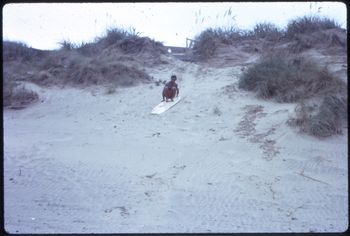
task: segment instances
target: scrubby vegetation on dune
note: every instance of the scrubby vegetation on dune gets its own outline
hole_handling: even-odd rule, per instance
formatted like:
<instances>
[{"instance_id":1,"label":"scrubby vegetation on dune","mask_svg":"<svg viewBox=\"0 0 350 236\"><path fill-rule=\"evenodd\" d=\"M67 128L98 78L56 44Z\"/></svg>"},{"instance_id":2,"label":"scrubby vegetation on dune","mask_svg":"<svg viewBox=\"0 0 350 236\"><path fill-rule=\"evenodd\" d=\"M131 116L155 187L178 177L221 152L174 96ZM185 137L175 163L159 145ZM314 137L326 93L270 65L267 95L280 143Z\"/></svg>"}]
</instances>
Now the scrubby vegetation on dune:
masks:
<instances>
[{"instance_id":1,"label":"scrubby vegetation on dune","mask_svg":"<svg viewBox=\"0 0 350 236\"><path fill-rule=\"evenodd\" d=\"M38 101L39 97L38 94L32 91L28 90L23 86L21 86L18 84L12 81L8 80L4 80L3 83L3 106L8 107L10 107L15 109L20 108L22 108L34 102Z\"/></svg>"},{"instance_id":2,"label":"scrubby vegetation on dune","mask_svg":"<svg viewBox=\"0 0 350 236\"><path fill-rule=\"evenodd\" d=\"M201 61L203 61L215 56L216 49L221 45L226 46L230 45L234 45L243 41L246 40L263 39L269 41L277 42L282 38L284 34L282 30L275 25L271 23L259 23L251 30L242 30L238 28L234 27L226 28L209 28L203 31L196 37L193 49L194 59Z\"/></svg>"},{"instance_id":3,"label":"scrubby vegetation on dune","mask_svg":"<svg viewBox=\"0 0 350 236\"><path fill-rule=\"evenodd\" d=\"M166 52L164 48L162 43L158 42L147 37L141 37L139 32L134 29L126 30L118 28L110 28L106 30L105 35L101 37L97 37L94 42L88 43L74 44L66 40L65 40L60 43L62 47L61 49L68 51L74 51L78 52L83 55L88 56L93 56L97 54L101 54L104 49L108 49L112 46L113 48L117 48L123 53L127 54L148 53L154 55L159 55Z\"/></svg>"},{"instance_id":4,"label":"scrubby vegetation on dune","mask_svg":"<svg viewBox=\"0 0 350 236\"><path fill-rule=\"evenodd\" d=\"M299 53L321 43L322 45L326 44L329 46L339 46L346 47L346 39L337 32L342 30L339 24L333 20L325 17L311 16L305 16L291 20L286 27L282 29L271 23L266 22L256 24L252 30L243 30L234 27L224 28L209 28L201 32L195 39L193 50L193 60L204 61L214 57L216 50L219 46L236 45L245 40L260 40L271 43L284 42L293 42L289 47L289 51L293 53Z\"/></svg>"},{"instance_id":5,"label":"scrubby vegetation on dune","mask_svg":"<svg viewBox=\"0 0 350 236\"><path fill-rule=\"evenodd\" d=\"M141 83L148 82L152 79L143 69L145 63L139 63L146 60L148 64L164 63L159 57L166 52L162 44L147 37L140 37L138 33L134 30L125 30L117 28L112 28L107 30L104 36L96 38L94 42L88 43L84 43L77 45L65 40L61 42L60 50L46 51L29 48L25 43L3 41L3 66L4 70L3 83L3 91L6 97L5 107L23 100L23 105L27 97L28 104L37 100L31 98L39 96L29 90L25 96L25 89L18 90L17 81L28 81L43 86L50 86L54 85L65 86L85 87L93 85L99 85L110 86L114 89L121 86L131 86Z\"/></svg>"},{"instance_id":6,"label":"scrubby vegetation on dune","mask_svg":"<svg viewBox=\"0 0 350 236\"><path fill-rule=\"evenodd\" d=\"M299 127L302 132L318 137L327 137L341 132L342 127L347 126L347 83L330 72L326 66L321 66L320 62L313 60L304 53L310 49L326 52L327 56L337 53L346 55L347 45L346 32L335 21L325 17L311 16L305 16L291 20L283 30L270 23L259 23L251 30L242 30L235 28L210 28L205 30L197 36L193 49L193 59L199 61L212 61L221 56L217 52L223 52L231 47L238 47L247 43L260 55L260 60L248 67L239 79L239 88L256 93L257 97L264 99L271 99L277 102L293 102L297 104L295 117L288 121L288 125Z\"/></svg>"},{"instance_id":7,"label":"scrubby vegetation on dune","mask_svg":"<svg viewBox=\"0 0 350 236\"><path fill-rule=\"evenodd\" d=\"M336 94L334 95L327 95L319 99L313 100L311 99L303 101L298 104L296 108L296 117L288 120L288 125L299 127L300 131L304 132L317 137L328 137L332 135L342 133L342 129L344 125L347 125L347 96L344 94Z\"/></svg>"},{"instance_id":8,"label":"scrubby vegetation on dune","mask_svg":"<svg viewBox=\"0 0 350 236\"><path fill-rule=\"evenodd\" d=\"M288 23L285 34L287 38L292 38L297 36L301 34L310 33L318 31L332 29L337 28L341 28L340 24L339 24L335 21L331 19L326 17L310 16L304 16L292 20Z\"/></svg>"},{"instance_id":9,"label":"scrubby vegetation on dune","mask_svg":"<svg viewBox=\"0 0 350 236\"><path fill-rule=\"evenodd\" d=\"M3 41L3 62L18 61L22 63L31 62L38 60L46 56L50 53L50 51L44 50L39 50L28 47L25 43L19 42L13 41L15 42L9 41Z\"/></svg>"},{"instance_id":10,"label":"scrubby vegetation on dune","mask_svg":"<svg viewBox=\"0 0 350 236\"><path fill-rule=\"evenodd\" d=\"M258 62L247 69L241 76L239 80L239 88L250 91L256 92L257 96L264 99L273 99L278 102L297 102L296 117L289 120L290 125L300 127L300 130L309 134L319 137L325 137L339 133L344 125L347 121L347 83L331 74L328 70L317 65L317 63L306 58L294 55L278 54L273 54L263 58Z\"/></svg>"},{"instance_id":11,"label":"scrubby vegetation on dune","mask_svg":"<svg viewBox=\"0 0 350 236\"><path fill-rule=\"evenodd\" d=\"M347 83L333 74L326 66L322 66L319 61L311 60L310 54L305 52L313 52L316 58L327 58L332 61L334 55L342 59L347 50L347 42L346 33L335 20L313 16L306 16L291 20L283 30L274 25L266 22L257 24L250 30L242 30L235 27L227 28L208 28L196 37L192 53L193 61L199 62L213 60L223 53L230 59L226 54L235 53L233 64L241 61L241 56L248 54L260 55L260 59L248 67L241 76L239 80L239 88L256 93L257 97L264 99L270 99L280 103L285 102L297 103L296 116L288 121L289 125L299 127L301 131L318 137L326 137L341 132L342 127L347 126ZM50 86L54 85L65 86L85 87L95 85L102 85L107 87L107 93L114 93L116 88L122 86L131 86L152 81L150 77L145 71L143 67L166 63L161 57L166 51L162 44L147 37L141 37L139 33L134 30L125 30L117 28L109 28L102 37L96 38L94 42L84 43L77 45L66 40L61 42L61 49L52 51L45 51L33 49L20 42L3 42L3 106L16 107L24 106L38 100L38 96L35 92L29 91L19 85L19 81L29 81L42 86ZM214 109L214 114L222 113ZM230 50L239 46L239 50ZM337 65L346 69L346 65Z\"/></svg>"},{"instance_id":12,"label":"scrubby vegetation on dune","mask_svg":"<svg viewBox=\"0 0 350 236\"><path fill-rule=\"evenodd\" d=\"M323 96L346 92L346 83L339 78L333 76L326 68L322 68L313 61L300 56L289 54L280 54L274 54L264 57L259 61L247 69L241 76L239 82L239 88L256 92L258 97L266 99L272 98L279 102L297 102L306 99L318 96Z\"/></svg>"}]
</instances>

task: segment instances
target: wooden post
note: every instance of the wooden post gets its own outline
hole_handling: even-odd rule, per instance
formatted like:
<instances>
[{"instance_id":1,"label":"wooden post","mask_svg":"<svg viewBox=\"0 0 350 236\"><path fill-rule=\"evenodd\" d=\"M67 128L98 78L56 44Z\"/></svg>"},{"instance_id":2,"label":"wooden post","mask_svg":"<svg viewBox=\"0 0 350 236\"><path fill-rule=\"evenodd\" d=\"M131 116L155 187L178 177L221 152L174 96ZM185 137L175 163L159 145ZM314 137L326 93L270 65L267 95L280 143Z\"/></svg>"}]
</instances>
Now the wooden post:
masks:
<instances>
[{"instance_id":1,"label":"wooden post","mask_svg":"<svg viewBox=\"0 0 350 236\"><path fill-rule=\"evenodd\" d=\"M194 44L195 40L187 38L186 39L186 48L192 48Z\"/></svg>"}]
</instances>

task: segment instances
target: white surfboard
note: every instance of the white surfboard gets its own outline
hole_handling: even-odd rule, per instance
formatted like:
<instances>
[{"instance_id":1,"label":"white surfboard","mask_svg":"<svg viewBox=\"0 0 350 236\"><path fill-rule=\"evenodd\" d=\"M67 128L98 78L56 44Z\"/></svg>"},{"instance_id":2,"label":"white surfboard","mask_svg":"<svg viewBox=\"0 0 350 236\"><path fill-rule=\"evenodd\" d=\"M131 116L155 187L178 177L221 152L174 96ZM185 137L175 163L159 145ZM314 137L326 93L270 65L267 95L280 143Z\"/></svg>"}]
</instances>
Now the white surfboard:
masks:
<instances>
[{"instance_id":1,"label":"white surfboard","mask_svg":"<svg viewBox=\"0 0 350 236\"><path fill-rule=\"evenodd\" d=\"M179 96L172 99L175 101L171 101L169 100L168 102L164 101L162 102L152 109L151 114L160 114L166 111L176 104L181 100L181 97Z\"/></svg>"}]
</instances>

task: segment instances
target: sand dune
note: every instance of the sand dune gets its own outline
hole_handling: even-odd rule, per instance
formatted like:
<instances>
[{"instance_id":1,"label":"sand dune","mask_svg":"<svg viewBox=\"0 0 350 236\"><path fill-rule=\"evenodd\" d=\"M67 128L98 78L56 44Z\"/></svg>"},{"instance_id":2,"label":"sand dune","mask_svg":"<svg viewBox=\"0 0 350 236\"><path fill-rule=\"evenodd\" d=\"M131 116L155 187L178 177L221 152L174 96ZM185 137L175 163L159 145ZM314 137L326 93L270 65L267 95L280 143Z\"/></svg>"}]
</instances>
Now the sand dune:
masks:
<instances>
[{"instance_id":1,"label":"sand dune","mask_svg":"<svg viewBox=\"0 0 350 236\"><path fill-rule=\"evenodd\" d=\"M42 88L29 84L25 84L38 91L42 101L24 110L4 110L4 163L5 229L11 233L165 233L246 232L340 232L347 229L348 216L347 129L344 134L325 139L318 139L299 133L285 123L294 112L295 104L281 104L257 99L253 94L237 89L237 82L243 65L255 59L254 55L246 58L242 65L229 67L201 65L168 58L173 62L147 69L148 73L156 79L168 80L171 74L177 74L182 101L161 115L151 115L149 111L160 102L162 87L154 84L144 84L133 87L117 89L114 94L106 94L103 88L94 87L84 90L74 89Z\"/></svg>"}]
</instances>

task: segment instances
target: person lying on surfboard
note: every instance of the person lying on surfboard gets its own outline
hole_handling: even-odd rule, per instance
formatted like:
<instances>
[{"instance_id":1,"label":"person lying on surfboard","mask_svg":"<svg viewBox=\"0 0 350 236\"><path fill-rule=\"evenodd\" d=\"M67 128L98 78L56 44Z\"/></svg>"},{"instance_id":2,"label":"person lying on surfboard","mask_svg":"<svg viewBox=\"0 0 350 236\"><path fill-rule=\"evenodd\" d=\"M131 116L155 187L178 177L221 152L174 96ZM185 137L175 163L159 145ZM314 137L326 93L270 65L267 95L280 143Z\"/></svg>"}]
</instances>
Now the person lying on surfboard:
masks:
<instances>
[{"instance_id":1,"label":"person lying on surfboard","mask_svg":"<svg viewBox=\"0 0 350 236\"><path fill-rule=\"evenodd\" d=\"M168 102L168 99L172 99L170 100L173 101L173 99L175 96L175 94L177 98L179 94L179 90L178 86L175 81L176 81L177 78L176 75L172 75L171 77L171 81L170 81L166 83L162 94L163 98L162 102L164 101Z\"/></svg>"}]
</instances>

